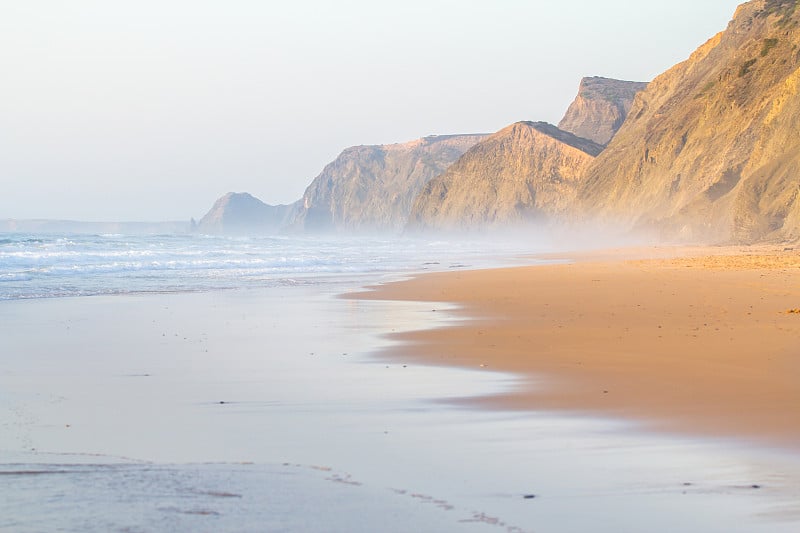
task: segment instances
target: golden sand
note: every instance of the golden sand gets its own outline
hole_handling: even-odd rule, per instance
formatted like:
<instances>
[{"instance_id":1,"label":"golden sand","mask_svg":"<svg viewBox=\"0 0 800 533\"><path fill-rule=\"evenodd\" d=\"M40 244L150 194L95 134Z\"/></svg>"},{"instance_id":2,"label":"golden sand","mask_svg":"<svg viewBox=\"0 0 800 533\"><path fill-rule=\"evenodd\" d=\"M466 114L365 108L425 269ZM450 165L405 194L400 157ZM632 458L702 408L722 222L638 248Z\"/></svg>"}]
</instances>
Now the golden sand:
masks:
<instances>
[{"instance_id":1,"label":"golden sand","mask_svg":"<svg viewBox=\"0 0 800 533\"><path fill-rule=\"evenodd\" d=\"M518 373L526 378L518 388L506 394L469 400L490 407L533 410L561 410L635 418L652 428L716 436L733 436L795 448L800 444L800 252L782 247L751 248L657 249L613 251L568 257L573 263L502 269L436 273L385 285L351 297L456 303L470 320L452 326L399 334L404 343L387 356L413 358L416 362Z\"/></svg>"}]
</instances>

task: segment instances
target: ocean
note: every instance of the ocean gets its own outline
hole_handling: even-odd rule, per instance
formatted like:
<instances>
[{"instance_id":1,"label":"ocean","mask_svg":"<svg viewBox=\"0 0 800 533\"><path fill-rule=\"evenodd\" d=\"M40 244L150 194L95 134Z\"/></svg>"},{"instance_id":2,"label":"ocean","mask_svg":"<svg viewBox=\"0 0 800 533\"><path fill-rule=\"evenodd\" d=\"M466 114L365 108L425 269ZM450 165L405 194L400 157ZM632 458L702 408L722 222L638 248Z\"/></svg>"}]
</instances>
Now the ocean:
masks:
<instances>
[{"instance_id":1,"label":"ocean","mask_svg":"<svg viewBox=\"0 0 800 533\"><path fill-rule=\"evenodd\" d=\"M518 253L532 253L541 250L531 243L478 240L440 240L432 241L408 238L241 237L197 235L42 234L0 233L0 300L145 293L191 292L264 287L336 283L355 278L375 280L385 277L435 270L488 267L515 261L512 257Z\"/></svg>"},{"instance_id":2,"label":"ocean","mask_svg":"<svg viewBox=\"0 0 800 533\"><path fill-rule=\"evenodd\" d=\"M339 295L418 273L534 263L525 255L543 250L534 243L362 238L237 238L190 235L63 235L2 234L0 245L0 531L215 531L558 532L611 531L794 532L798 523L798 460L775 450L754 450L731 442L647 433L629 422L566 413L485 411L464 406L463 398L494 394L521 385L517 376L494 372L419 365L397 351L391 333L451 325L470 320L447 304L345 300Z\"/></svg>"}]
</instances>

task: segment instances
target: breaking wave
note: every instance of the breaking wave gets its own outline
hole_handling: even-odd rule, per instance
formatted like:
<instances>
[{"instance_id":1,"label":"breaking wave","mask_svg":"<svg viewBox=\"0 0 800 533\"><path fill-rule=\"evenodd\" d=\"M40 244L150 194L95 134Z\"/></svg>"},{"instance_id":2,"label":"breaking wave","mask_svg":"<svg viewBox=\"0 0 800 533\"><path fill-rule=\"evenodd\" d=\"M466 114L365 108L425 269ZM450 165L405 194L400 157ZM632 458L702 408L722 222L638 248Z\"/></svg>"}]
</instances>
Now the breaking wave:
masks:
<instances>
[{"instance_id":1,"label":"breaking wave","mask_svg":"<svg viewBox=\"0 0 800 533\"><path fill-rule=\"evenodd\" d=\"M281 237L223 237L200 235L54 235L12 234L0 237L0 300L128 293L201 291L259 286L328 283L350 276L368 277L391 273L404 273L490 265L499 256L508 256L516 251L509 245L462 241L426 241L413 239Z\"/></svg>"}]
</instances>

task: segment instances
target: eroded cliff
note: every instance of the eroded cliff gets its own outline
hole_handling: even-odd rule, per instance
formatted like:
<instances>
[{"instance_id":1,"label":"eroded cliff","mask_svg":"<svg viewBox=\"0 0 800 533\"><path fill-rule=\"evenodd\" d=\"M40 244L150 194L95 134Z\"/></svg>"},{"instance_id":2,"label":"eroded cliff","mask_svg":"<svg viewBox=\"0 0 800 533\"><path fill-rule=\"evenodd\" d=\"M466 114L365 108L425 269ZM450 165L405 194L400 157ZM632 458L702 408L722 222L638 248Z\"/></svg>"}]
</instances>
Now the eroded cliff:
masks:
<instances>
[{"instance_id":1,"label":"eroded cliff","mask_svg":"<svg viewBox=\"0 0 800 533\"><path fill-rule=\"evenodd\" d=\"M432 178L442 173L463 154L486 135L464 135L431 136L407 143L371 146L358 146L346 149L316 177L306 190L300 206L288 222L289 229L293 231L318 232L399 232L405 225L414 199L423 186Z\"/></svg>"},{"instance_id":2,"label":"eroded cliff","mask_svg":"<svg viewBox=\"0 0 800 533\"><path fill-rule=\"evenodd\" d=\"M602 146L542 122L519 122L504 129L475 145L445 172L426 184L415 201L409 218L408 231L421 231L430 229L446 231L484 229L528 222L565 210L574 200L578 183L594 157L602 150Z\"/></svg>"},{"instance_id":3,"label":"eroded cliff","mask_svg":"<svg viewBox=\"0 0 800 533\"><path fill-rule=\"evenodd\" d=\"M648 229L670 239L752 242L767 240L794 240L800 238L800 11L797 0L754 0L740 6L728 28L699 48L691 57L655 79L635 99L628 118L609 145L588 170L574 210L579 219L594 218L631 228Z\"/></svg>"},{"instance_id":4,"label":"eroded cliff","mask_svg":"<svg viewBox=\"0 0 800 533\"><path fill-rule=\"evenodd\" d=\"M622 125L630 109L636 94L646 88L647 83L618 80L601 77L585 77L580 82L578 94L559 123L559 128L602 145L606 145L613 137Z\"/></svg>"},{"instance_id":5,"label":"eroded cliff","mask_svg":"<svg viewBox=\"0 0 800 533\"><path fill-rule=\"evenodd\" d=\"M281 231L286 223L286 219L293 210L293 205L282 205L274 206L266 204L248 193L236 193L230 192L217 200L205 216L199 221L195 230L202 233L213 234L256 234L277 233Z\"/></svg>"}]
</instances>

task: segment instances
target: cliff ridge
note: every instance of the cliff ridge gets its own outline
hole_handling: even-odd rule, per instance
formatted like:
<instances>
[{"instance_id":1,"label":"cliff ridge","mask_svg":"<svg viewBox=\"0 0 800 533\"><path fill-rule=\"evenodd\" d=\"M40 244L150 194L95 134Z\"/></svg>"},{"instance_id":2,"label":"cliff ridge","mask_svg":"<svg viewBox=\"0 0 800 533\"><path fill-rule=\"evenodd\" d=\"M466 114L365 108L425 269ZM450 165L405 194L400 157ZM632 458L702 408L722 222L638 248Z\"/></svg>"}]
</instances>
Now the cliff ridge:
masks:
<instances>
[{"instance_id":1,"label":"cliff ridge","mask_svg":"<svg viewBox=\"0 0 800 533\"><path fill-rule=\"evenodd\" d=\"M427 230L445 231L487 229L492 227L514 225L539 220L567 208L575 197L579 180L594 157L602 151L602 146L543 122L518 122L492 135L474 146L442 174L428 182L415 200L409 219L407 230L417 232Z\"/></svg>"}]
</instances>

